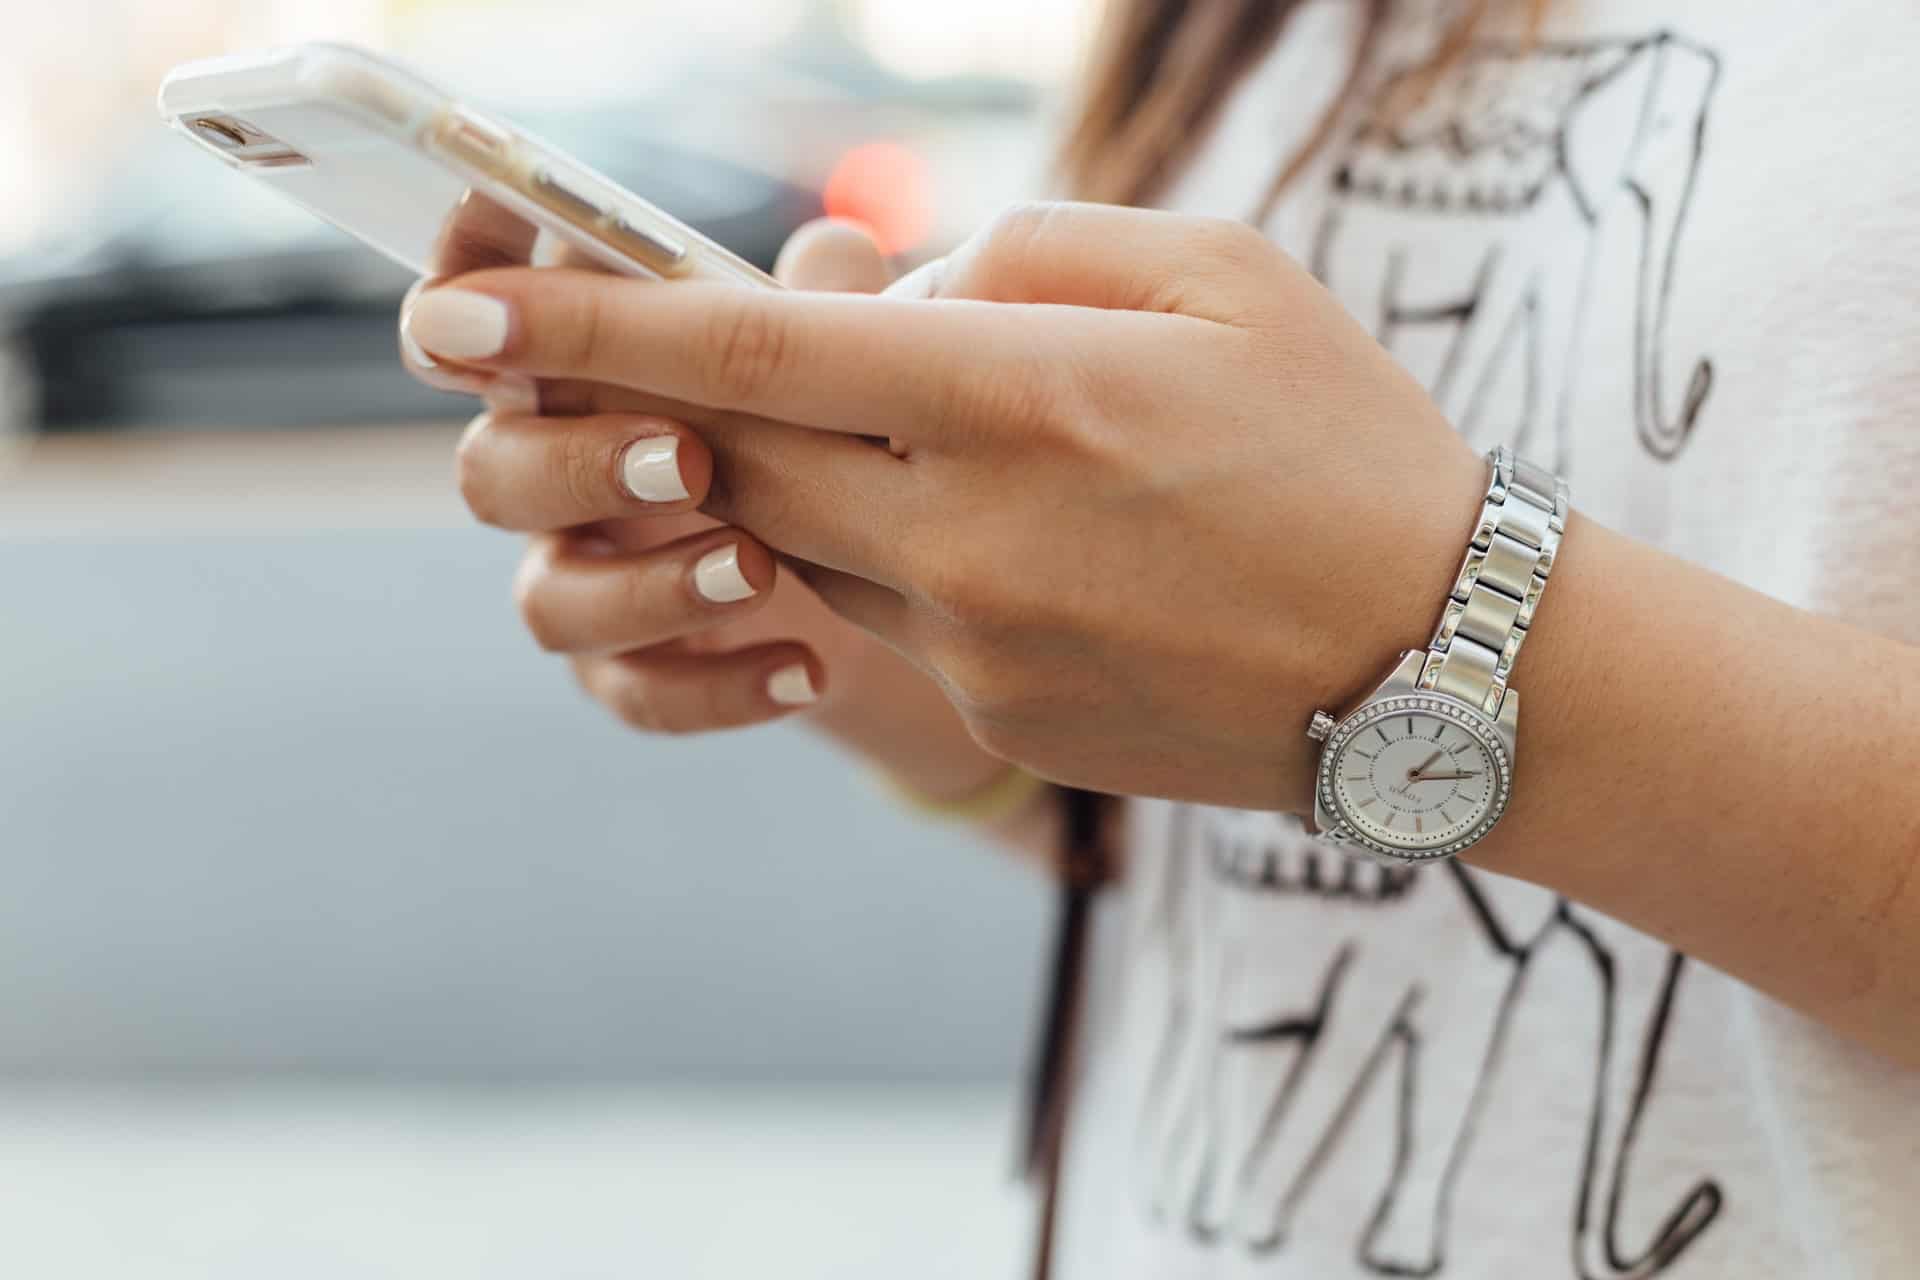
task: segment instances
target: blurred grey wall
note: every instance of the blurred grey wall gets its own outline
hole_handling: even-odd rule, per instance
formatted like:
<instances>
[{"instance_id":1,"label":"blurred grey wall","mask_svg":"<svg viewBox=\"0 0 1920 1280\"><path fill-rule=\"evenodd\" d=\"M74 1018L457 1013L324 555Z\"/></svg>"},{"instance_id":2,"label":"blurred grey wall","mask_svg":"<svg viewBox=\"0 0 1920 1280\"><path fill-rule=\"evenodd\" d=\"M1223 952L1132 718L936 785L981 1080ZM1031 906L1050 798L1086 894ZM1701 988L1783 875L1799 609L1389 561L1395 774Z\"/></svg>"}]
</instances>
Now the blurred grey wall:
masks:
<instances>
[{"instance_id":1,"label":"blurred grey wall","mask_svg":"<svg viewBox=\"0 0 1920 1280\"><path fill-rule=\"evenodd\" d=\"M931 829L894 812L840 759L792 728L668 742L625 732L576 692L564 667L525 640L507 598L516 542L464 529L412 531L0 539L0 1072L84 1074L274 1070L557 1077L657 1076L1001 1079L1021 1061L1050 901L1035 877L956 832Z\"/></svg>"}]
</instances>

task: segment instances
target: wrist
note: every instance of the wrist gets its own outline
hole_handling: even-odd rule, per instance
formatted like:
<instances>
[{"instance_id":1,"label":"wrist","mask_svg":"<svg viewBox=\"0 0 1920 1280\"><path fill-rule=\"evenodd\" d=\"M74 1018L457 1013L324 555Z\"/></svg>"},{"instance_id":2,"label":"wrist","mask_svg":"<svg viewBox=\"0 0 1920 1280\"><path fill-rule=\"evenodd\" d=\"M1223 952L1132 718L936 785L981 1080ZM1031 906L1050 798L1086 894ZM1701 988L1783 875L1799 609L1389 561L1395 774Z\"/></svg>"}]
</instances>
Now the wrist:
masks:
<instances>
[{"instance_id":1,"label":"wrist","mask_svg":"<svg viewBox=\"0 0 1920 1280\"><path fill-rule=\"evenodd\" d=\"M1306 640L1294 650L1297 696L1284 729L1279 765L1285 811L1303 818L1310 817L1322 746L1304 733L1315 712L1324 708L1338 716L1355 706L1407 650L1425 649L1460 567L1462 549L1473 533L1488 488L1485 457L1461 445L1393 498L1393 517L1369 526L1373 535L1355 540L1337 568L1329 570Z\"/></svg>"},{"instance_id":2,"label":"wrist","mask_svg":"<svg viewBox=\"0 0 1920 1280\"><path fill-rule=\"evenodd\" d=\"M1313 713L1307 736L1320 746L1311 826L1342 846L1393 864L1433 863L1476 848L1500 822L1512 798L1523 701L1512 677L1548 591L1571 513L1566 481L1501 446L1490 454L1483 499L1429 640L1404 650L1363 697L1344 707L1324 706Z\"/></svg>"}]
</instances>

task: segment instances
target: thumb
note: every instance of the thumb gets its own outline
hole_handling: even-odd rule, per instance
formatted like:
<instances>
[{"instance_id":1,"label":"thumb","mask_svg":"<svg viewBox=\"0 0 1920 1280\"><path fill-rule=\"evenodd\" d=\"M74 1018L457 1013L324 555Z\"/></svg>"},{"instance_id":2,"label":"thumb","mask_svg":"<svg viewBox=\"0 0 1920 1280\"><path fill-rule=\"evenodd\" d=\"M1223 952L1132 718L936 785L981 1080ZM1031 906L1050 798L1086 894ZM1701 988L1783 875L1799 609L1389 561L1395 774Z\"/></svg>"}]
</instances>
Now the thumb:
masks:
<instances>
[{"instance_id":1,"label":"thumb","mask_svg":"<svg viewBox=\"0 0 1920 1280\"><path fill-rule=\"evenodd\" d=\"M774 267L774 275L783 283L798 290L878 293L894 280L895 272L871 235L857 223L821 217L804 225L787 240Z\"/></svg>"}]
</instances>

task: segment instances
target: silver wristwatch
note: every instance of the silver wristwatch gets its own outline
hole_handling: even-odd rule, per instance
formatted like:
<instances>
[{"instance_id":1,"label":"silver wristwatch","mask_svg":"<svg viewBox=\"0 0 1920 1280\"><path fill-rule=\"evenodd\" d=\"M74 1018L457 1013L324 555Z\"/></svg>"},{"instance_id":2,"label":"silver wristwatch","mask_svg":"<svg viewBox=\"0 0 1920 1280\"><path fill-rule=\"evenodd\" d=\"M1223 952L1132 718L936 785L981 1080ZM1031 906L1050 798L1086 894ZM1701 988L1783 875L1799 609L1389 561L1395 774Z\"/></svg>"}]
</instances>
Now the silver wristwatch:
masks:
<instances>
[{"instance_id":1,"label":"silver wristwatch","mask_svg":"<svg viewBox=\"0 0 1920 1280\"><path fill-rule=\"evenodd\" d=\"M1507 808L1513 775L1519 694L1506 683L1544 592L1567 519L1569 495L1565 481L1499 447L1490 454L1491 476L1485 503L1430 645L1404 653L1386 678L1341 717L1315 711L1307 734L1322 744L1312 821L1323 837L1344 849L1396 864L1435 862L1460 853L1484 837Z\"/></svg>"}]
</instances>

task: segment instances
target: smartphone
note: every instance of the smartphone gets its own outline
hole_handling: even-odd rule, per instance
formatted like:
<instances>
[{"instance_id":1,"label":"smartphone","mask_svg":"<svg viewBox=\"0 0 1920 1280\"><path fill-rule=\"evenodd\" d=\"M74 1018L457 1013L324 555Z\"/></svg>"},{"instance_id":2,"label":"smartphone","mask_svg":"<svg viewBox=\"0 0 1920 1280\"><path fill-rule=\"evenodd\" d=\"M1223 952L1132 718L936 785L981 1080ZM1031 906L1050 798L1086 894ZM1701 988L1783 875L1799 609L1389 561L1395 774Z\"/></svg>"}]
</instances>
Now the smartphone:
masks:
<instances>
[{"instance_id":1,"label":"smartphone","mask_svg":"<svg viewBox=\"0 0 1920 1280\"><path fill-rule=\"evenodd\" d=\"M569 263L661 280L704 279L779 288L771 277L636 195L525 133L478 113L411 72L367 51L343 45L308 44L284 49L195 61L170 71L159 90L159 110L170 125L218 160L248 175L420 275L436 276L488 266Z\"/></svg>"}]
</instances>

